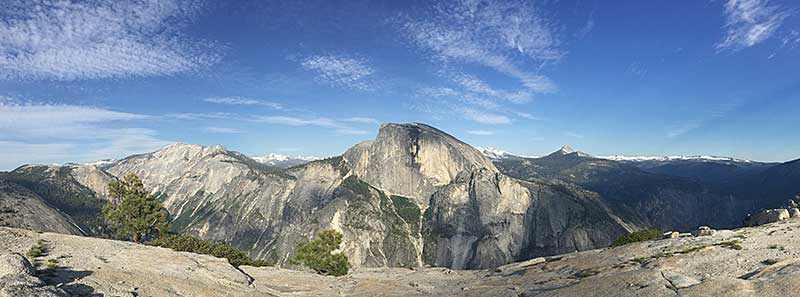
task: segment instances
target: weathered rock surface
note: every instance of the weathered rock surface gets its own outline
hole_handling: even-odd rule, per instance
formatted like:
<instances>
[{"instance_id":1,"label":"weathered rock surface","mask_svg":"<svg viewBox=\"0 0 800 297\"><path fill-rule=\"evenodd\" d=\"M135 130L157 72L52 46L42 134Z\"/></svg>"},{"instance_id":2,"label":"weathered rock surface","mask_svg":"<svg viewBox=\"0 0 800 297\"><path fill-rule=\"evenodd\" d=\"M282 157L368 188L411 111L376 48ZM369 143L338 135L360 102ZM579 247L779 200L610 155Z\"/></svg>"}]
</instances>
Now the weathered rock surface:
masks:
<instances>
[{"instance_id":1,"label":"weathered rock surface","mask_svg":"<svg viewBox=\"0 0 800 297\"><path fill-rule=\"evenodd\" d=\"M71 234L82 235L83 233L70 218L56 209L48 205L40 196L24 187L12 182L0 178L0 225L8 227L14 227L23 228L40 231L55 232L67 234Z\"/></svg>"},{"instance_id":2,"label":"weathered rock surface","mask_svg":"<svg viewBox=\"0 0 800 297\"><path fill-rule=\"evenodd\" d=\"M494 160L495 166L503 173L512 177L524 180L554 180L574 184L599 194L603 200L613 205L618 212L629 213L628 217L637 217L647 225L663 230L692 230L702 225L731 228L739 225L751 203L738 201L706 184L685 178L655 174L644 171L630 164L599 158L566 147L547 156L539 158L507 158Z\"/></svg>"},{"instance_id":3,"label":"weathered rock surface","mask_svg":"<svg viewBox=\"0 0 800 297\"><path fill-rule=\"evenodd\" d=\"M757 226L777 222L785 220L791 218L789 211L786 209L771 209L767 210L763 210L746 218L745 222L744 222L746 226Z\"/></svg>"},{"instance_id":4,"label":"weathered rock surface","mask_svg":"<svg viewBox=\"0 0 800 297\"><path fill-rule=\"evenodd\" d=\"M44 297L67 296L67 293L52 286L48 286L41 280L33 275L36 271L32 264L24 257L17 253L6 254L0 255L0 297L16 297L21 296Z\"/></svg>"},{"instance_id":5,"label":"weathered rock surface","mask_svg":"<svg viewBox=\"0 0 800 297\"><path fill-rule=\"evenodd\" d=\"M448 184L463 172L481 168L497 173L495 166L476 149L437 129L423 124L396 124L388 123L382 125L375 140L358 144L346 152L343 156L356 175L369 184L393 194L413 198L419 205L427 206L431 195L440 187Z\"/></svg>"},{"instance_id":6,"label":"weathered rock surface","mask_svg":"<svg viewBox=\"0 0 800 297\"><path fill-rule=\"evenodd\" d=\"M715 236L665 239L630 244L619 247L573 253L506 265L490 270L452 270L445 268L357 268L344 277L326 277L306 272L278 268L232 267L223 259L116 241L6 228L0 228L0 254L5 255L22 252L40 240L46 240L49 251L47 256L37 258L38 263L57 258L59 267L41 275L41 283L28 285L37 289L61 283L61 288L71 294L119 296L223 296L535 296L790 296L800 288L800 219L791 219L772 224L735 230L719 230ZM7 255L0 258L0 282L6 274Z\"/></svg>"},{"instance_id":7,"label":"weathered rock surface","mask_svg":"<svg viewBox=\"0 0 800 297\"><path fill-rule=\"evenodd\" d=\"M112 175L92 165L83 165L69 164L64 166L54 165L26 165L7 173L2 174L3 178L25 188L39 196L49 206L67 215L84 234L95 235L108 234L101 217L101 210L106 201L106 185L115 178Z\"/></svg>"},{"instance_id":8,"label":"weathered rock surface","mask_svg":"<svg viewBox=\"0 0 800 297\"><path fill-rule=\"evenodd\" d=\"M283 265L291 258L296 243L312 238L319 230L333 228L344 233L344 252L356 267L364 266L419 267L426 263L457 268L486 268L539 256L607 246L614 238L638 228L638 223L618 214L592 193L537 181L522 182L499 173L492 163L474 148L437 129L421 124L383 124L375 140L357 145L340 157L316 161L284 170L267 166L221 146L209 147L175 144L153 153L134 156L115 162L108 171L119 177L129 173L139 174L147 187L162 199L178 232L213 240L221 240L248 252L255 257L269 259Z\"/></svg>"},{"instance_id":9,"label":"weathered rock surface","mask_svg":"<svg viewBox=\"0 0 800 297\"><path fill-rule=\"evenodd\" d=\"M134 173L140 176L148 187L162 199L171 216L173 226L178 232L212 240L224 241L249 253L253 256L274 261L279 264L285 263L292 257L296 243L313 238L319 230L332 228L344 233L345 252L351 259L354 266L420 266L419 219L400 218L397 203L403 197L390 197L351 175L342 158L334 158L316 161L286 170L266 166L238 153L229 151L220 146L209 147L181 144L175 144L153 153L135 156L119 161L110 168L110 172L118 176Z\"/></svg>"}]
</instances>

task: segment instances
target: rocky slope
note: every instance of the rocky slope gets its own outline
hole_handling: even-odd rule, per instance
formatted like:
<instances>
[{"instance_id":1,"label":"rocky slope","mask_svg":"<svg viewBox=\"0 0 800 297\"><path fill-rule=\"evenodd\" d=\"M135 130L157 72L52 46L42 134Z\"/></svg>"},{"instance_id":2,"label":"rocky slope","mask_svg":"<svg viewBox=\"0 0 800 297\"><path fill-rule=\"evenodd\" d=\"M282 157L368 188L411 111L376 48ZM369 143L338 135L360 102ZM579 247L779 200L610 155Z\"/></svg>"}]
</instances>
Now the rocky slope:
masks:
<instances>
[{"instance_id":1,"label":"rocky slope","mask_svg":"<svg viewBox=\"0 0 800 297\"><path fill-rule=\"evenodd\" d=\"M83 165L69 164L64 166L52 165L26 165L7 173L0 173L0 178L20 186L12 193L5 191L5 195L22 198L27 197L32 193L49 207L69 217L71 222L71 228L79 228L82 233L89 235L104 235L106 231L100 217L101 210L106 201L106 185L116 177L92 165ZM31 193L20 195L19 188L24 188Z\"/></svg>"},{"instance_id":2,"label":"rocky slope","mask_svg":"<svg viewBox=\"0 0 800 297\"><path fill-rule=\"evenodd\" d=\"M596 158L588 154L566 147L554 153L540 158L499 159L494 164L504 173L513 177L526 180L535 179L555 180L577 185L600 194L603 200L617 207L622 211L626 210L641 217L647 224L665 230L690 230L702 225L709 225L717 227L737 227L746 213L753 209L749 201L736 199L716 187L686 178L662 175L646 172L632 165L607 159Z\"/></svg>"},{"instance_id":3,"label":"rocky slope","mask_svg":"<svg viewBox=\"0 0 800 297\"><path fill-rule=\"evenodd\" d=\"M313 237L320 229L335 228L344 234L344 250L354 266L420 266L426 263L456 268L480 268L491 267L535 256L589 249L607 245L616 237L638 228L638 221L620 215L592 193L539 181L522 182L501 174L479 151L443 132L423 124L383 124L375 140L358 144L339 157L316 161L284 170L259 163L243 155L223 148L176 144L153 153L134 156L119 161L108 169L117 177L133 172L142 178L146 186L163 199L177 232L214 240L221 240L248 252L253 256L283 264L291 257L296 243Z\"/></svg>"},{"instance_id":4,"label":"rocky slope","mask_svg":"<svg viewBox=\"0 0 800 297\"><path fill-rule=\"evenodd\" d=\"M385 194L352 176L340 157L317 161L286 170L265 166L241 154L229 151L220 146L208 147L180 144L176 144L153 153L130 157L115 164L108 170L118 176L130 173L138 174L147 186L161 198L169 211L173 226L179 233L192 235L211 240L223 241L248 252L253 256L283 264L292 256L295 243L313 238L322 229L334 228L343 232L347 244L345 250L354 266L420 266L418 254L405 222L397 214L395 206Z\"/></svg>"},{"instance_id":5,"label":"rocky slope","mask_svg":"<svg viewBox=\"0 0 800 297\"><path fill-rule=\"evenodd\" d=\"M306 272L276 268L232 267L223 259L116 241L6 228L0 228L0 283L19 278L27 279L27 283L13 288L48 291L57 297L60 290L79 296L98 294L109 296L429 296L784 296L790 296L800 288L800 220L794 219L756 227L733 230L719 230L712 236L691 237L657 240L630 244L621 247L592 250L552 257L537 258L488 270L450 270L446 268L358 268L343 277L325 277ZM2 259L20 259L9 254L22 252L44 240L48 254L30 260L36 264L38 272L26 273L14 268L21 266ZM58 263L56 268L47 268L42 265L52 258Z\"/></svg>"},{"instance_id":6,"label":"rocky slope","mask_svg":"<svg viewBox=\"0 0 800 297\"><path fill-rule=\"evenodd\" d=\"M58 210L49 206L44 200L35 193L22 186L0 178L0 226L23 228L38 231L55 232L67 234L83 235L84 233L71 219L68 215L62 213Z\"/></svg>"}]
</instances>

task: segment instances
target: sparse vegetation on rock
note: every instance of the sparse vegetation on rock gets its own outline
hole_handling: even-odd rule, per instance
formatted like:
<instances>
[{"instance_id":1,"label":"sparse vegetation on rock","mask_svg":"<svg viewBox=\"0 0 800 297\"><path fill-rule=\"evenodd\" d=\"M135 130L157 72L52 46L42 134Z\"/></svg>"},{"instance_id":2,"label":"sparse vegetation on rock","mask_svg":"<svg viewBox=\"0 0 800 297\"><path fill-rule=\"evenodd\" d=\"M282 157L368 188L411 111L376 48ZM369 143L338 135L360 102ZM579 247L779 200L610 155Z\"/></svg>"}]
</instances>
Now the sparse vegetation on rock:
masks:
<instances>
[{"instance_id":1,"label":"sparse vegetation on rock","mask_svg":"<svg viewBox=\"0 0 800 297\"><path fill-rule=\"evenodd\" d=\"M146 243L146 245L163 247L172 249L176 251L197 253L198 254L204 254L227 259L230 264L236 266L241 266L243 265L256 267L271 266L270 262L258 259L253 259L243 252L237 249L220 242L212 242L189 236L185 236L167 235Z\"/></svg>"},{"instance_id":2,"label":"sparse vegetation on rock","mask_svg":"<svg viewBox=\"0 0 800 297\"><path fill-rule=\"evenodd\" d=\"M31 258L35 258L40 257L46 255L47 251L47 248L45 242L41 240L39 240L36 245L30 248L26 253L27 256Z\"/></svg>"},{"instance_id":3,"label":"sparse vegetation on rock","mask_svg":"<svg viewBox=\"0 0 800 297\"><path fill-rule=\"evenodd\" d=\"M626 235L621 236L614 241L611 245L613 247L620 246L631 243L657 239L661 238L663 233L661 231L653 229L648 229L644 230L637 231Z\"/></svg>"},{"instance_id":4,"label":"sparse vegetation on rock","mask_svg":"<svg viewBox=\"0 0 800 297\"><path fill-rule=\"evenodd\" d=\"M109 183L108 190L111 202L104 207L103 216L110 226L117 231L117 239L125 239L140 243L145 240L155 238L169 231L169 224L167 220L167 212L156 198L145 190L143 183L139 177L133 174L128 174L123 179Z\"/></svg>"},{"instance_id":5,"label":"sparse vegetation on rock","mask_svg":"<svg viewBox=\"0 0 800 297\"><path fill-rule=\"evenodd\" d=\"M342 242L342 234L334 230L323 230L318 235L318 239L307 242L297 244L296 253L295 258L290 261L294 264L303 265L311 269L320 274L326 275L339 276L345 275L349 272L350 265L346 256L340 252L336 252Z\"/></svg>"}]
</instances>

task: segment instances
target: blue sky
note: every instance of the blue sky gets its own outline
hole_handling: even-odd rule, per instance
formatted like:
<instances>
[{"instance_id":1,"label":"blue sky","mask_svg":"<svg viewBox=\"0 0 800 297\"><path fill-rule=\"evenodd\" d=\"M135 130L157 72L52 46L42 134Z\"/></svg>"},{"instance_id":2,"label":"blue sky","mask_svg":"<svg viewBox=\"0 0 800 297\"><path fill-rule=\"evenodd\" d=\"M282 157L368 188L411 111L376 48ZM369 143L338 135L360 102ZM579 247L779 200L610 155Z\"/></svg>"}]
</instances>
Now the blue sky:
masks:
<instances>
[{"instance_id":1,"label":"blue sky","mask_svg":"<svg viewBox=\"0 0 800 297\"><path fill-rule=\"evenodd\" d=\"M736 0L698 1L321 1L225 1L143 0L134 2L76 1L61 2L10 0L0 4L0 150L0 169L11 169L23 163L82 162L146 152L176 141L206 145L219 144L254 156L274 152L291 155L336 156L355 143L373 138L381 122L424 122L440 128L473 145L499 147L522 155L544 155L566 144L596 155L719 155L767 161L786 161L800 157L800 138L797 131L800 100L800 5L795 1Z\"/></svg>"}]
</instances>

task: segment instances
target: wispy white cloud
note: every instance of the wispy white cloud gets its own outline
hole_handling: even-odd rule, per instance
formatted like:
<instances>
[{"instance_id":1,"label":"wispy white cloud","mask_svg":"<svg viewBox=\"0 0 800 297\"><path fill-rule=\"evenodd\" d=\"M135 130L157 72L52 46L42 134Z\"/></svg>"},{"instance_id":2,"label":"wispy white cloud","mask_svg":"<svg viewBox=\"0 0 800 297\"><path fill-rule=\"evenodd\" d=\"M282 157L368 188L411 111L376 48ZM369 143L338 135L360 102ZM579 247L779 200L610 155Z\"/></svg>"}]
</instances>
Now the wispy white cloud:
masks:
<instances>
[{"instance_id":1,"label":"wispy white cloud","mask_svg":"<svg viewBox=\"0 0 800 297\"><path fill-rule=\"evenodd\" d=\"M477 110L469 108L461 108L460 111L463 117L470 120L480 123L487 124L507 124L511 123L511 119L503 115L496 114L488 112Z\"/></svg>"},{"instance_id":2,"label":"wispy white cloud","mask_svg":"<svg viewBox=\"0 0 800 297\"><path fill-rule=\"evenodd\" d=\"M353 123L364 124L370 124L381 123L375 119L360 117L353 117L340 120L336 120L328 118L302 118L291 116L257 116L253 121L280 125L295 126L313 126L332 129L333 132L337 134L350 135L364 135L371 133L368 131L354 128L349 125Z\"/></svg>"},{"instance_id":3,"label":"wispy white cloud","mask_svg":"<svg viewBox=\"0 0 800 297\"><path fill-rule=\"evenodd\" d=\"M783 23L786 18L790 15L789 11L778 5L770 5L769 0L728 0L725 5L724 12L726 18L726 22L724 26L725 31L725 35L722 41L716 45L718 50L737 50L753 46L770 38Z\"/></svg>"},{"instance_id":4,"label":"wispy white cloud","mask_svg":"<svg viewBox=\"0 0 800 297\"><path fill-rule=\"evenodd\" d=\"M638 61L635 61L630 64L627 69L627 73L634 76L639 77L641 78L646 76L648 72L648 70L647 66L642 63Z\"/></svg>"},{"instance_id":5,"label":"wispy white cloud","mask_svg":"<svg viewBox=\"0 0 800 297\"><path fill-rule=\"evenodd\" d=\"M666 134L667 138L675 138L681 136L694 130L702 127L710 121L724 118L731 112L742 105L744 102L739 100L735 100L724 104L717 105L710 109L701 117L700 117L675 124L669 128Z\"/></svg>"},{"instance_id":6,"label":"wispy white cloud","mask_svg":"<svg viewBox=\"0 0 800 297\"><path fill-rule=\"evenodd\" d=\"M595 26L595 12L596 11L592 10L589 15L585 24L575 35L579 38L582 38L589 34L594 28Z\"/></svg>"},{"instance_id":7,"label":"wispy white cloud","mask_svg":"<svg viewBox=\"0 0 800 297\"><path fill-rule=\"evenodd\" d=\"M352 135L366 135L370 134L370 132L365 130L353 129L338 129L334 131L339 134Z\"/></svg>"},{"instance_id":8,"label":"wispy white cloud","mask_svg":"<svg viewBox=\"0 0 800 297\"><path fill-rule=\"evenodd\" d=\"M238 114L231 113L215 112L210 113L171 113L164 115L164 117L182 120L207 120L211 119L218 120L223 120L236 119Z\"/></svg>"},{"instance_id":9,"label":"wispy white cloud","mask_svg":"<svg viewBox=\"0 0 800 297\"><path fill-rule=\"evenodd\" d=\"M264 116L260 117L256 117L255 121L267 123L284 125L293 126L315 126L331 128L344 128L344 126L334 120L326 118L322 118L306 119L296 117L288 116Z\"/></svg>"},{"instance_id":10,"label":"wispy white cloud","mask_svg":"<svg viewBox=\"0 0 800 297\"><path fill-rule=\"evenodd\" d=\"M469 134L481 136L491 136L497 134L497 131L491 130L467 130L469 131L465 131Z\"/></svg>"},{"instance_id":11,"label":"wispy white cloud","mask_svg":"<svg viewBox=\"0 0 800 297\"><path fill-rule=\"evenodd\" d=\"M215 97L211 98L207 98L202 100L209 103L232 105L240 105L261 106L268 107L272 109L279 110L283 110L284 106L279 103L254 99L249 98L235 97Z\"/></svg>"},{"instance_id":12,"label":"wispy white cloud","mask_svg":"<svg viewBox=\"0 0 800 297\"><path fill-rule=\"evenodd\" d=\"M531 93L527 91L513 91L499 90L492 87L489 84L475 76L463 73L459 74L455 74L453 80L455 81L466 90L475 94L487 96L499 100L504 100L516 103L525 103L531 101L533 97Z\"/></svg>"},{"instance_id":13,"label":"wispy white cloud","mask_svg":"<svg viewBox=\"0 0 800 297\"><path fill-rule=\"evenodd\" d=\"M210 133L221 134L240 134L245 132L239 129L222 127L207 127L205 130Z\"/></svg>"},{"instance_id":14,"label":"wispy white cloud","mask_svg":"<svg viewBox=\"0 0 800 297\"><path fill-rule=\"evenodd\" d=\"M690 121L675 125L668 131L666 136L669 138L675 138L683 135L702 126L700 121Z\"/></svg>"},{"instance_id":15,"label":"wispy white cloud","mask_svg":"<svg viewBox=\"0 0 800 297\"><path fill-rule=\"evenodd\" d=\"M69 105L24 103L12 101L0 102L0 135L22 137L51 137L63 139L87 139L105 137L110 134L108 130L98 128L94 125L99 123L145 119L149 116L122 112L93 107ZM86 133L88 129L91 133Z\"/></svg>"},{"instance_id":16,"label":"wispy white cloud","mask_svg":"<svg viewBox=\"0 0 800 297\"><path fill-rule=\"evenodd\" d=\"M35 163L45 163L60 162L63 160L69 160L74 157L71 153L75 150L75 145L64 143L30 143L15 141L6 141L0 140L0 155L4 156L0 160L0 170L10 170L24 164Z\"/></svg>"},{"instance_id":17,"label":"wispy white cloud","mask_svg":"<svg viewBox=\"0 0 800 297\"><path fill-rule=\"evenodd\" d=\"M408 18L402 25L404 32L414 45L431 53L436 60L473 63L485 66L516 79L528 90L540 93L552 92L556 90L555 84L548 78L539 74L522 70L512 59L516 57L535 62L559 60L565 54L559 47L559 42L554 33L551 24L544 19L531 1L488 1L460 0L439 3L421 18Z\"/></svg>"},{"instance_id":18,"label":"wispy white cloud","mask_svg":"<svg viewBox=\"0 0 800 297\"><path fill-rule=\"evenodd\" d=\"M58 104L27 103L6 99L0 101L0 151L4 156L0 164L0 168L9 169L25 163L36 162L62 162L67 161L82 162L108 158L118 158L130 155L154 150L171 142L160 139L157 131L146 128L131 127L132 124L142 120L151 120L151 116L130 113L89 106Z\"/></svg>"},{"instance_id":19,"label":"wispy white cloud","mask_svg":"<svg viewBox=\"0 0 800 297\"><path fill-rule=\"evenodd\" d=\"M567 131L563 134L566 136L576 138L584 138L584 135L573 131Z\"/></svg>"},{"instance_id":20,"label":"wispy white cloud","mask_svg":"<svg viewBox=\"0 0 800 297\"><path fill-rule=\"evenodd\" d=\"M363 117L350 117L352 118L347 118L340 121L347 122L357 123L366 124L379 124L382 122L378 120L373 118Z\"/></svg>"},{"instance_id":21,"label":"wispy white cloud","mask_svg":"<svg viewBox=\"0 0 800 297\"><path fill-rule=\"evenodd\" d=\"M331 55L319 55L308 57L301 62L302 67L317 74L318 78L337 87L343 87L362 90L371 90L374 86L366 79L376 71L363 59Z\"/></svg>"},{"instance_id":22,"label":"wispy white cloud","mask_svg":"<svg viewBox=\"0 0 800 297\"><path fill-rule=\"evenodd\" d=\"M541 118L533 115L529 113L518 111L513 112L518 116L529 120L541 120Z\"/></svg>"},{"instance_id":23,"label":"wispy white cloud","mask_svg":"<svg viewBox=\"0 0 800 297\"><path fill-rule=\"evenodd\" d=\"M186 0L100 1L49 1L34 3L23 0L9 0L0 4L2 23L0 27L0 80L56 80L60 81L168 75L193 71L215 63L220 59L219 48L211 42L184 38L180 31L196 15L199 5L194 2Z\"/></svg>"},{"instance_id":24,"label":"wispy white cloud","mask_svg":"<svg viewBox=\"0 0 800 297\"><path fill-rule=\"evenodd\" d=\"M484 124L507 124L512 122L512 118L531 120L539 120L539 118L526 112L520 110L515 106L509 107L479 94L457 90L452 88L444 87L432 88L419 88L415 94L416 99L412 102L407 103L406 107L416 111L428 113L437 118L442 118L449 115L460 115L462 118ZM484 90L484 93L504 93L490 88L488 90L483 88L484 85L478 80L472 80L470 76L469 82L464 84L472 84L471 88L478 90Z\"/></svg>"}]
</instances>

